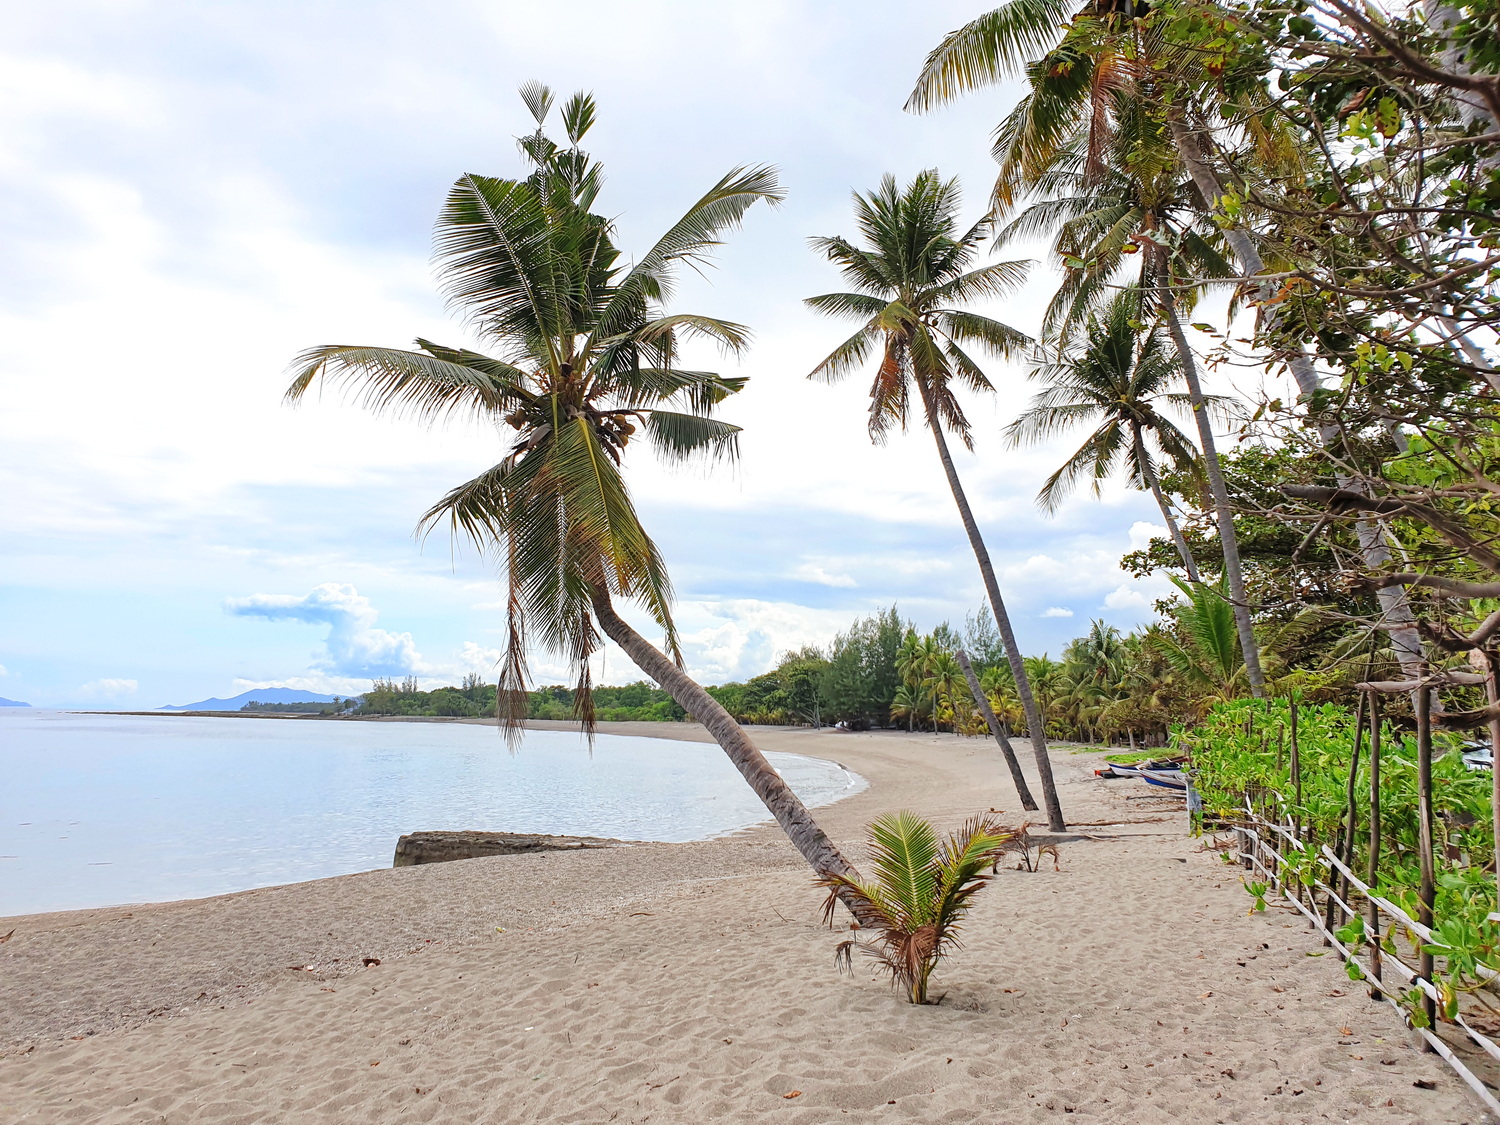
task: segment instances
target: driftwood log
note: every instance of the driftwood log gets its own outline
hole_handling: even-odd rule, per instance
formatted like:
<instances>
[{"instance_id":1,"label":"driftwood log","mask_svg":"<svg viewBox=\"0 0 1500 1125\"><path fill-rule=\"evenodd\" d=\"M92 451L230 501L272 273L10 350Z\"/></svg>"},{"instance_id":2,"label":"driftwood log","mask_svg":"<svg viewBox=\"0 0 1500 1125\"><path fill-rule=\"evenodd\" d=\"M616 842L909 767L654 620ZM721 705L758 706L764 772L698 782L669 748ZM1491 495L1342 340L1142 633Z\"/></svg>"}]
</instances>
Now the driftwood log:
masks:
<instances>
[{"instance_id":1,"label":"driftwood log","mask_svg":"<svg viewBox=\"0 0 1500 1125\"><path fill-rule=\"evenodd\" d=\"M400 836L396 847L393 868L498 855L509 855L548 851L566 851L623 847L629 846L627 842L608 838L474 831L424 831Z\"/></svg>"}]
</instances>

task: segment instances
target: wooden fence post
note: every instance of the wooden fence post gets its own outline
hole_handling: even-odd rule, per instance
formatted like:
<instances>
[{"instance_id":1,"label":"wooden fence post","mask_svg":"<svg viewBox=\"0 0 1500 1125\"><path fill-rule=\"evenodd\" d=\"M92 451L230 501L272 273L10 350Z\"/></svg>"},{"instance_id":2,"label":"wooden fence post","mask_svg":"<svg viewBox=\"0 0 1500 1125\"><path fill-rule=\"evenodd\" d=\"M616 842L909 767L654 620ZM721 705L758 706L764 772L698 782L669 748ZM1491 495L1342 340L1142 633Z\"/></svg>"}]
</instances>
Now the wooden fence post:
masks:
<instances>
[{"instance_id":1,"label":"wooden fence post","mask_svg":"<svg viewBox=\"0 0 1500 1125\"><path fill-rule=\"evenodd\" d=\"M1293 838L1300 844L1304 842L1301 812L1303 800L1299 737L1299 705L1296 696L1292 694L1290 702L1289 743L1290 752L1289 763L1290 778L1293 788L1293 801L1288 820ZM1314 887L1306 886L1307 892L1312 908L1316 910L1316 893ZM1297 881L1296 893L1300 901L1304 886L1300 877Z\"/></svg>"},{"instance_id":2,"label":"wooden fence post","mask_svg":"<svg viewBox=\"0 0 1500 1125\"><path fill-rule=\"evenodd\" d=\"M1372 693L1369 700L1371 736L1370 757L1369 825L1370 839L1366 882L1373 890L1378 888L1378 871L1381 843L1380 776L1380 745L1381 723L1379 696ZM1380 921L1379 910L1372 897L1367 897L1368 916L1367 923L1372 951L1371 955L1374 984L1371 990L1372 998L1381 998L1382 969L1380 939Z\"/></svg>"},{"instance_id":3,"label":"wooden fence post","mask_svg":"<svg viewBox=\"0 0 1500 1125\"><path fill-rule=\"evenodd\" d=\"M1500 771L1495 760L1500 751L1500 715L1496 715L1488 723L1491 743L1492 805L1492 827L1496 851L1497 895L1496 911L1500 911ZM1500 661L1500 654L1491 649L1481 650L1486 674L1485 686L1487 702L1493 713L1500 698Z\"/></svg>"},{"instance_id":4,"label":"wooden fence post","mask_svg":"<svg viewBox=\"0 0 1500 1125\"><path fill-rule=\"evenodd\" d=\"M1419 922L1430 928L1434 925L1435 882L1434 837L1432 780L1431 687L1424 683L1416 689L1417 717L1419 826L1420 902ZM1432 982L1434 959L1423 942L1418 971L1423 979ZM1424 994L1423 1004L1430 1026L1436 1027L1436 1005L1430 994Z\"/></svg>"},{"instance_id":5,"label":"wooden fence post","mask_svg":"<svg viewBox=\"0 0 1500 1125\"><path fill-rule=\"evenodd\" d=\"M1346 805L1333 850L1347 866L1352 862L1357 821L1356 786L1367 699L1365 693L1360 693L1356 710L1356 723L1346 787ZM1327 900L1324 926L1332 931L1337 897L1348 898L1349 885L1336 870L1329 869L1329 893ZM1324 946L1329 944L1325 937Z\"/></svg>"}]
</instances>

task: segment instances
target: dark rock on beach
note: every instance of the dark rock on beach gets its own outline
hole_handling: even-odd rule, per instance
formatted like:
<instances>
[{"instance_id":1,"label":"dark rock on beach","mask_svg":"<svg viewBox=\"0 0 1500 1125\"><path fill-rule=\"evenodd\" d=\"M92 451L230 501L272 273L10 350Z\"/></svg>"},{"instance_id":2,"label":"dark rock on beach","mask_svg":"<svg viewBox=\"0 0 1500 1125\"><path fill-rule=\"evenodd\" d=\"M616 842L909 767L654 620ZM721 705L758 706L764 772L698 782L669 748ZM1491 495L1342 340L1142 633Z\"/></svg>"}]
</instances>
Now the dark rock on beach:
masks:
<instances>
[{"instance_id":1,"label":"dark rock on beach","mask_svg":"<svg viewBox=\"0 0 1500 1125\"><path fill-rule=\"evenodd\" d=\"M497 855L521 854L543 851L567 851L627 847L627 842L608 838L474 831L426 831L403 835L398 839L393 866L401 867Z\"/></svg>"}]
</instances>

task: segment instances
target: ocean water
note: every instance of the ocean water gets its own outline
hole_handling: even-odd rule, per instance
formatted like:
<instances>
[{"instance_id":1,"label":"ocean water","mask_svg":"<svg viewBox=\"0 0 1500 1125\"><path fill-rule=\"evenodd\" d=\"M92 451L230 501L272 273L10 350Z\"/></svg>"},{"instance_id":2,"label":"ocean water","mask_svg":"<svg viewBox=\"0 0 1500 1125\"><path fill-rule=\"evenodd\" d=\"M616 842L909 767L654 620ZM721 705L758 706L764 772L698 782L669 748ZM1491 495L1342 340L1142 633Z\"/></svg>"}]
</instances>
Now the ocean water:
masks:
<instances>
[{"instance_id":1,"label":"ocean water","mask_svg":"<svg viewBox=\"0 0 1500 1125\"><path fill-rule=\"evenodd\" d=\"M495 728L460 724L131 716L4 709L0 722L0 915L192 898L390 866L398 836L411 831L477 829L675 841L707 838L770 819L763 806L716 745L601 734L591 752L578 734L533 731L513 756ZM864 780L829 761L773 752L767 756L808 805L827 805L864 787Z\"/></svg>"}]
</instances>

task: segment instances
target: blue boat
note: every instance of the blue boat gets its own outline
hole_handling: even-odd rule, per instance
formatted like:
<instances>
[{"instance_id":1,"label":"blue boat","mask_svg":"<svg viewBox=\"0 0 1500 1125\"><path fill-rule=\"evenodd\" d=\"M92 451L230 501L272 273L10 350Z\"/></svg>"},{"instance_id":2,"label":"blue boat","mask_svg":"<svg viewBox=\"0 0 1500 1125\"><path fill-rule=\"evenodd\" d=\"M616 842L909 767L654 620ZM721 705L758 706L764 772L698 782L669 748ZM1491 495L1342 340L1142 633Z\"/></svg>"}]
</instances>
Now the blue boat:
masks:
<instances>
[{"instance_id":1,"label":"blue boat","mask_svg":"<svg viewBox=\"0 0 1500 1125\"><path fill-rule=\"evenodd\" d=\"M1140 770L1139 774L1148 784L1177 791L1187 791L1189 780L1187 774L1181 769L1174 768L1164 770L1146 769Z\"/></svg>"}]
</instances>

